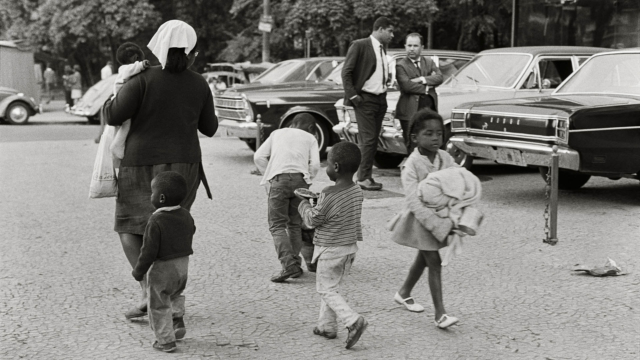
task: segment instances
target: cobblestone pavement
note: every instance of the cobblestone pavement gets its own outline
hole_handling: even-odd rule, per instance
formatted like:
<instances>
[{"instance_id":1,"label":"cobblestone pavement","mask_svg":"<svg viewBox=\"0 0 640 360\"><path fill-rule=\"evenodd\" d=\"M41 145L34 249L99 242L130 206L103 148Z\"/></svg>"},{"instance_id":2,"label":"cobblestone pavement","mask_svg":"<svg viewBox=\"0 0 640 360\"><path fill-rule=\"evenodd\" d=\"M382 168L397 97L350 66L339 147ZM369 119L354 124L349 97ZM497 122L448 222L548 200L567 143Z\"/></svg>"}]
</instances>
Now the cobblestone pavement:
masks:
<instances>
[{"instance_id":1,"label":"cobblestone pavement","mask_svg":"<svg viewBox=\"0 0 640 360\"><path fill-rule=\"evenodd\" d=\"M353 350L344 350L346 331L340 331L336 340L328 340L311 334L320 307L313 272L283 284L270 283L269 278L279 267L267 226L265 193L253 174L252 152L236 139L202 139L204 164L215 201L208 201L202 188L192 210L197 226L187 290L187 335L175 354L161 354L150 347L153 337L147 321L126 321L123 314L137 298L137 289L116 235L112 230L114 200L108 199L91 200L86 197L96 146L91 139L83 140L0 143L0 358L5 359L201 359L597 359L640 359L639 183L629 180L592 179L582 191L560 192L559 244L553 247L542 243L543 231L544 186L535 170L485 164L474 169L485 186L481 208L487 217L478 236L465 240L464 253L443 270L445 304L449 313L462 319L459 324L446 331L435 329L426 275L418 284L413 295L427 308L423 314L409 313L391 300L407 272L415 251L392 243L383 225L402 205L398 170L376 170L375 175L386 187L384 192L367 193L363 211L364 239L345 290L349 303L369 320L370 326ZM614 259L629 275L605 278L574 275L571 270L576 264L602 265L608 257ZM318 190L329 183L324 172L311 189Z\"/></svg>"}]
</instances>

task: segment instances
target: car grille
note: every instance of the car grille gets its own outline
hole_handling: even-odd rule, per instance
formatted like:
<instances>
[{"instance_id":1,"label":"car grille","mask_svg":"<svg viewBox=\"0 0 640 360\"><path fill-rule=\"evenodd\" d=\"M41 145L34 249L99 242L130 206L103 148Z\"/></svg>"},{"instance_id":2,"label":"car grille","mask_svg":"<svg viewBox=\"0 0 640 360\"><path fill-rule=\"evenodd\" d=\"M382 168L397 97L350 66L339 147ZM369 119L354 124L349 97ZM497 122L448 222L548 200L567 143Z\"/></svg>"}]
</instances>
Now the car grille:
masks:
<instances>
[{"instance_id":1,"label":"car grille","mask_svg":"<svg viewBox=\"0 0 640 360\"><path fill-rule=\"evenodd\" d=\"M239 97L228 98L220 97L214 97L214 105L217 116L221 119L225 119L237 121L245 121L246 115L243 98Z\"/></svg>"},{"instance_id":2,"label":"car grille","mask_svg":"<svg viewBox=\"0 0 640 360\"><path fill-rule=\"evenodd\" d=\"M470 132L474 134L499 137L515 137L524 139L527 138L534 140L549 140L554 139L556 135L555 124L556 119L546 117L540 118L525 116L513 116L498 114L483 114L471 113L468 119L470 127Z\"/></svg>"}]
</instances>

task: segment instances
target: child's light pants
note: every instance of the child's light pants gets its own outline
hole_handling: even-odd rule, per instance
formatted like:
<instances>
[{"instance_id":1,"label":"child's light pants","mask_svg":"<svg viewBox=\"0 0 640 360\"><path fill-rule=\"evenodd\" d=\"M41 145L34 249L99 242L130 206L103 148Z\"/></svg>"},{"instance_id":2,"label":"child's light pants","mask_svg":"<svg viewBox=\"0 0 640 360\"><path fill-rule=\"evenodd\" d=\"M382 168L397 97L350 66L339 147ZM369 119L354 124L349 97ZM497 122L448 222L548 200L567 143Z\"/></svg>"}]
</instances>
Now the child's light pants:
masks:
<instances>
[{"instance_id":1,"label":"child's light pants","mask_svg":"<svg viewBox=\"0 0 640 360\"><path fill-rule=\"evenodd\" d=\"M345 327L350 327L356 322L360 315L352 309L338 291L341 284L349 272L355 257L355 253L341 257L330 259L323 259L320 257L317 261L316 283L317 291L321 296L321 302L318 323L318 330L328 332L337 332L338 328L337 319L338 317Z\"/></svg>"},{"instance_id":2,"label":"child's light pants","mask_svg":"<svg viewBox=\"0 0 640 360\"><path fill-rule=\"evenodd\" d=\"M173 318L179 318L184 316L185 297L182 294L186 286L187 281L189 257L186 256L164 261L155 261L147 273L148 287L148 309L149 323L151 328L154 332L158 343L163 344L171 343L176 341L173 326Z\"/></svg>"}]
</instances>

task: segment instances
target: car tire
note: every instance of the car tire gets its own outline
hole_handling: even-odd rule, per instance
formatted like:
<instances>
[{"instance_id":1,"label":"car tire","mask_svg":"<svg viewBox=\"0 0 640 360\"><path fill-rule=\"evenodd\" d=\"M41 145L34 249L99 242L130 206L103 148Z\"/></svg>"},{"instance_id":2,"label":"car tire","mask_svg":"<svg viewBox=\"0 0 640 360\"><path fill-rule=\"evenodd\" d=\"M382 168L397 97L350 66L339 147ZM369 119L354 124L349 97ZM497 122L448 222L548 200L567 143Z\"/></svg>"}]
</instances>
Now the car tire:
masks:
<instances>
[{"instance_id":1,"label":"car tire","mask_svg":"<svg viewBox=\"0 0 640 360\"><path fill-rule=\"evenodd\" d=\"M588 182L591 176L591 175L580 173L575 171L560 169L558 181L558 188L562 190L575 190L580 188ZM544 181L546 182L548 167L538 167L539 171Z\"/></svg>"},{"instance_id":2,"label":"car tire","mask_svg":"<svg viewBox=\"0 0 640 360\"><path fill-rule=\"evenodd\" d=\"M405 155L390 153L386 153L378 151L374 156L374 160L373 164L380 169L388 169L397 168L402 162L405 157Z\"/></svg>"},{"instance_id":3,"label":"car tire","mask_svg":"<svg viewBox=\"0 0 640 360\"><path fill-rule=\"evenodd\" d=\"M255 152L256 150L256 140L254 139L242 139L247 145L251 150Z\"/></svg>"},{"instance_id":4,"label":"car tire","mask_svg":"<svg viewBox=\"0 0 640 360\"><path fill-rule=\"evenodd\" d=\"M27 123L30 117L29 112L27 105L22 102L18 101L10 104L6 111L5 115L5 119L8 123L16 125L22 125Z\"/></svg>"},{"instance_id":5,"label":"car tire","mask_svg":"<svg viewBox=\"0 0 640 360\"><path fill-rule=\"evenodd\" d=\"M456 163L461 166L469 170L470 170L473 164L473 156L466 153L457 147L451 142L447 142L446 146L446 150L453 158Z\"/></svg>"}]
</instances>

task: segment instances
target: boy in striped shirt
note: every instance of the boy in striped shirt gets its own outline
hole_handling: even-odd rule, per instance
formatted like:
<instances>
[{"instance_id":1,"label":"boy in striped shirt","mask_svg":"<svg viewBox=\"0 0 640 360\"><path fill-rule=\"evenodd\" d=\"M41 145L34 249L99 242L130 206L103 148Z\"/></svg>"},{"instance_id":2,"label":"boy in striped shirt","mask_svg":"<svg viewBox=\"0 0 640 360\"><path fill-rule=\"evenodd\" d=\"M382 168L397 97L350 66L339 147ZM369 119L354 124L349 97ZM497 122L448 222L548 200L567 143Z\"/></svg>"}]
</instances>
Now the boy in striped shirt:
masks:
<instances>
[{"instance_id":1,"label":"boy in striped shirt","mask_svg":"<svg viewBox=\"0 0 640 360\"><path fill-rule=\"evenodd\" d=\"M349 332L346 343L346 349L350 348L358 341L368 324L364 317L352 310L338 291L343 280L349 272L357 251L357 241L362 241L361 215L363 196L360 186L353 182L353 177L361 161L361 155L357 145L347 142L340 142L333 146L328 155L326 173L335 185L324 188L319 196L317 205L313 208L308 200L303 199L298 208L305 225L315 229L314 242L315 248L312 262L317 264L316 287L321 296L320 312L317 327L313 328L313 333L330 339L336 338L338 329L337 318L341 320Z\"/></svg>"}]
</instances>

